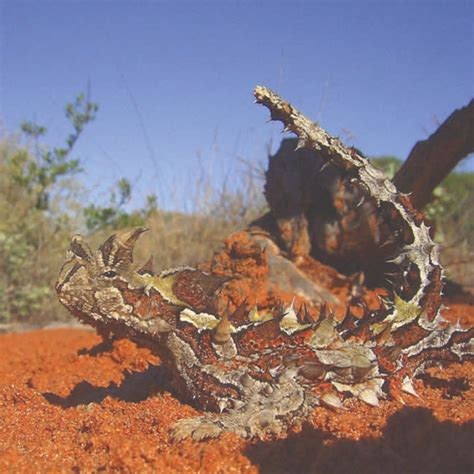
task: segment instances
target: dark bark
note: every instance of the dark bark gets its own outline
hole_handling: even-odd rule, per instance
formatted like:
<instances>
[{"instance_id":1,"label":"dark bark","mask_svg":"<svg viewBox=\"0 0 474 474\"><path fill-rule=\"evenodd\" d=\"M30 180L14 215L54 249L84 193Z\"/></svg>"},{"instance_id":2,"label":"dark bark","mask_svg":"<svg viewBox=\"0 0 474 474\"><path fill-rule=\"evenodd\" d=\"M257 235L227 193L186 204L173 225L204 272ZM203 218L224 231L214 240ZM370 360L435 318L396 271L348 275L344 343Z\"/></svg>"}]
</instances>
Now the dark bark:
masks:
<instances>
[{"instance_id":1,"label":"dark bark","mask_svg":"<svg viewBox=\"0 0 474 474\"><path fill-rule=\"evenodd\" d=\"M458 163L462 159L474 151L474 98L467 106L454 111L442 125L427 139L416 143L409 156L395 176L393 181L399 190L405 193L411 193L410 198L414 207L420 210L433 199L432 192Z\"/></svg>"}]
</instances>

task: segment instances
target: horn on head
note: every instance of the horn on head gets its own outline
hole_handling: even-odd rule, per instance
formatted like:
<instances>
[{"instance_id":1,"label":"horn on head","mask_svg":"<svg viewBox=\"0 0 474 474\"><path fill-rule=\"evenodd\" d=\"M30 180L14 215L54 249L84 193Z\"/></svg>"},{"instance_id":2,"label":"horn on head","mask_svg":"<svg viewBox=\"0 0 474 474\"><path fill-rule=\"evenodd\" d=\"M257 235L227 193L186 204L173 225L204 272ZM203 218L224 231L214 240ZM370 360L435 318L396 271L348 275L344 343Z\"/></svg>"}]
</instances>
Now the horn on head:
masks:
<instances>
[{"instance_id":1,"label":"horn on head","mask_svg":"<svg viewBox=\"0 0 474 474\"><path fill-rule=\"evenodd\" d=\"M93 256L92 252L90 248L81 235L77 234L72 237L68 253L72 256L74 256L86 261L90 262L92 260Z\"/></svg>"},{"instance_id":2,"label":"horn on head","mask_svg":"<svg viewBox=\"0 0 474 474\"><path fill-rule=\"evenodd\" d=\"M142 233L146 232L148 229L144 227L140 227L118 234L114 234L107 239L99 248L98 253L104 265L109 266L127 266L131 264L133 260L133 249L136 242Z\"/></svg>"}]
</instances>

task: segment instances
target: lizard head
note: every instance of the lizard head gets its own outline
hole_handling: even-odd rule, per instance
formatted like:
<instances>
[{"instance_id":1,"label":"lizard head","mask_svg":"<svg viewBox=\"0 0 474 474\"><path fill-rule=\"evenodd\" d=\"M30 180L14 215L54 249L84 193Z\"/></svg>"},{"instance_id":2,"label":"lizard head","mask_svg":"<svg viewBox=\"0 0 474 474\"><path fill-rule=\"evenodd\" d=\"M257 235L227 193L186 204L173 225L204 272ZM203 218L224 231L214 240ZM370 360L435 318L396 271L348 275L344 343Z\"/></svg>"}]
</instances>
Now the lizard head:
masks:
<instances>
[{"instance_id":1,"label":"lizard head","mask_svg":"<svg viewBox=\"0 0 474 474\"><path fill-rule=\"evenodd\" d=\"M82 321L97 327L109 327L124 324L129 325L144 318L140 315L139 304L146 292L147 280L150 276L149 261L140 271L133 268L133 249L137 240L147 228L136 228L129 231L110 236L99 248L95 254L91 250L80 234L73 237L67 255L67 260L63 265L56 286L56 292L61 303L74 315Z\"/></svg>"}]
</instances>

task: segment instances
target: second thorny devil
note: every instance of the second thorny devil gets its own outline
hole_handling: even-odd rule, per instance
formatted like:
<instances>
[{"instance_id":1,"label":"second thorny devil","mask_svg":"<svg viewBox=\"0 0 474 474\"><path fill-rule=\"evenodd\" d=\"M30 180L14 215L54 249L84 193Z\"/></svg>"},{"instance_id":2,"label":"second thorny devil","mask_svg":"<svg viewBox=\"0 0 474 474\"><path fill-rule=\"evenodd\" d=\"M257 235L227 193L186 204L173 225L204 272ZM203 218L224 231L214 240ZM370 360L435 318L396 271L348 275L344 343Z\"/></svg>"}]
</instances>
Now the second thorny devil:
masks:
<instances>
[{"instance_id":1,"label":"second thorny devil","mask_svg":"<svg viewBox=\"0 0 474 474\"><path fill-rule=\"evenodd\" d=\"M389 219L397 239L392 263L398 270L397 284L388 291L391 296L379 310L365 311L363 317L336 320L324 308L318 316L316 308L279 307L270 312L249 311L242 305L234 311L216 311L219 290L230 279L187 267L168 270L156 275L146 266L139 269L133 265L132 255L134 244L144 229L137 229L109 237L94 255L80 236L74 236L56 286L60 301L81 321L96 327L100 333L129 338L152 349L161 359L168 371L177 394L205 412L202 416L181 420L174 426L173 434L176 439L191 437L198 440L229 431L244 437L263 436L268 433L282 433L290 426L305 419L316 405L324 405L331 409L343 409L345 398L355 397L370 405L377 405L380 398L391 397L401 399L403 392L415 394L412 380L429 366L463 360L473 356L473 330L450 324L441 315L442 269L438 260L438 251L420 214L413 209L407 196L399 193L393 184L354 149L349 149L268 89L258 86L255 90L255 100L269 108L273 120L280 120L286 129L298 135L300 147L311 147L359 183L369 199L373 199L384 216Z\"/></svg>"}]
</instances>

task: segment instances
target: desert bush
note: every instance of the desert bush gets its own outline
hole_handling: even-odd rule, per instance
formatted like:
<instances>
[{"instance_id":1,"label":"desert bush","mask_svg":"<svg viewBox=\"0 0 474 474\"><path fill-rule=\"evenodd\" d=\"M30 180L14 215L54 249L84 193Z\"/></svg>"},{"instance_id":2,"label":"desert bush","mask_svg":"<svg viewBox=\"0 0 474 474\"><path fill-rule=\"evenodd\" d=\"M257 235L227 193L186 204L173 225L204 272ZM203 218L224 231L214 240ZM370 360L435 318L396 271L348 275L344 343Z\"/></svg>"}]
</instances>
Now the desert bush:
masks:
<instances>
[{"instance_id":1,"label":"desert bush","mask_svg":"<svg viewBox=\"0 0 474 474\"><path fill-rule=\"evenodd\" d=\"M53 294L54 283L73 226L71 220L72 208L68 209L69 199L74 185L71 178L81 170L79 160L71 158L71 153L84 128L95 116L98 106L79 94L74 102L66 105L65 114L73 130L66 138L64 145L50 148L41 144L40 139L46 134L46 128L31 122L21 123L22 137L28 140L27 145L21 144L18 137L5 137L0 144L0 322L20 321L25 322L37 322L61 318L62 313Z\"/></svg>"},{"instance_id":2,"label":"desert bush","mask_svg":"<svg viewBox=\"0 0 474 474\"><path fill-rule=\"evenodd\" d=\"M0 322L20 321L24 322L41 321L60 318L59 306L53 297L53 285L60 262L64 255L66 246L66 238L70 233L70 222L67 218L60 219L38 208L38 194L18 178L20 168L29 169L35 159L12 139L3 139L0 144Z\"/></svg>"},{"instance_id":3,"label":"desert bush","mask_svg":"<svg viewBox=\"0 0 474 474\"><path fill-rule=\"evenodd\" d=\"M446 269L448 277L470 291L474 291L474 273L473 269L474 261L474 173L462 173L454 172L447 177L442 186L435 190L436 199L429 206L430 216L434 216L436 227L436 239L440 246L440 258Z\"/></svg>"}]
</instances>

